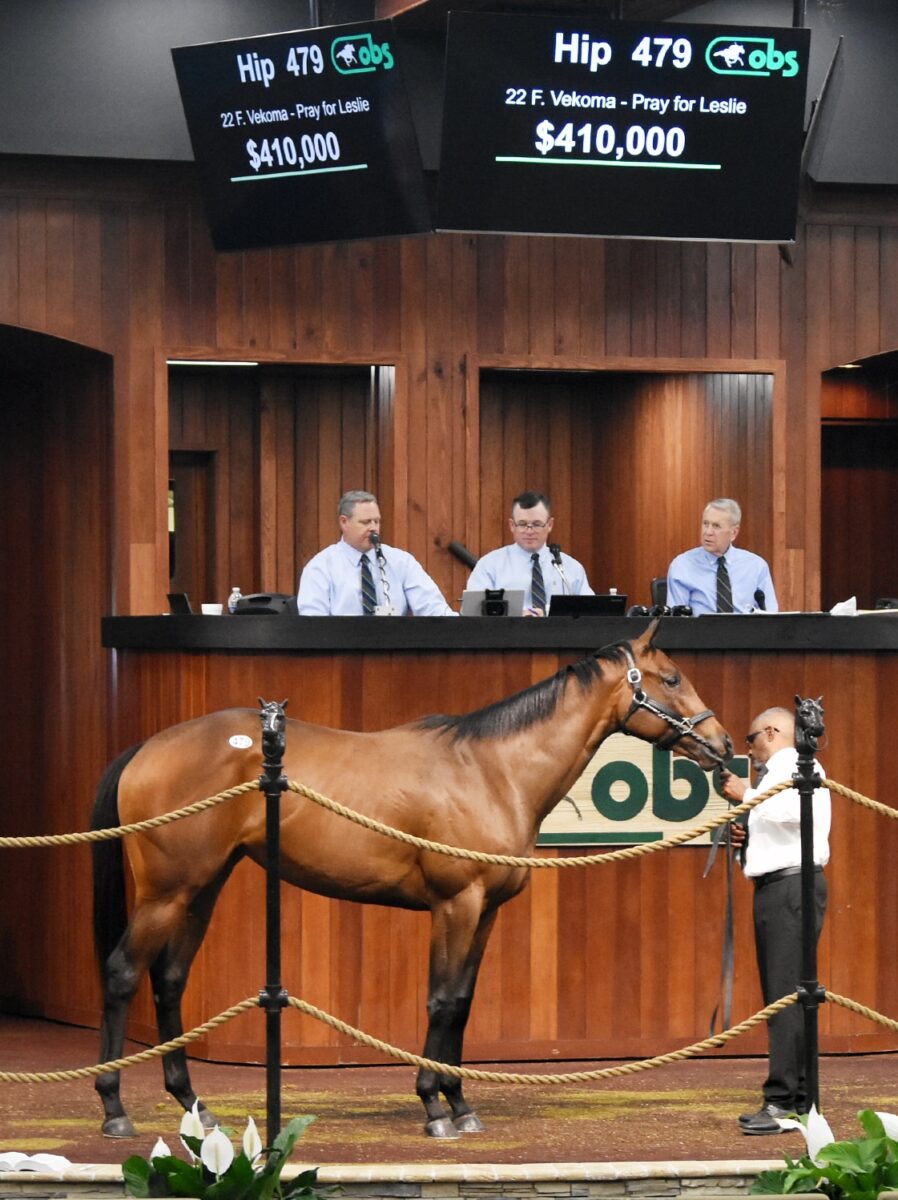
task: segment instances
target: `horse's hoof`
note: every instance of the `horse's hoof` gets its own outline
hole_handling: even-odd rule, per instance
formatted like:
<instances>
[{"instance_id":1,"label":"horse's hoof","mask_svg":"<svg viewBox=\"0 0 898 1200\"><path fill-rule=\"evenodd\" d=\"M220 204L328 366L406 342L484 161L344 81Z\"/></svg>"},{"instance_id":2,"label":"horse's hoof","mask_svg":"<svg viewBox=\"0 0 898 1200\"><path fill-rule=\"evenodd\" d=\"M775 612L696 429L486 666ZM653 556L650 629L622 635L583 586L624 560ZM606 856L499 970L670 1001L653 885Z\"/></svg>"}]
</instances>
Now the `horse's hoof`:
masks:
<instances>
[{"instance_id":1,"label":"horse's hoof","mask_svg":"<svg viewBox=\"0 0 898 1200\"><path fill-rule=\"evenodd\" d=\"M486 1127L475 1112L468 1112L457 1116L453 1118L453 1123L458 1132L464 1134L485 1132Z\"/></svg>"},{"instance_id":2,"label":"horse's hoof","mask_svg":"<svg viewBox=\"0 0 898 1200\"><path fill-rule=\"evenodd\" d=\"M129 1117L125 1116L110 1118L104 1121L101 1128L102 1134L107 1137L114 1138L128 1138L136 1136L136 1131Z\"/></svg>"},{"instance_id":3,"label":"horse's hoof","mask_svg":"<svg viewBox=\"0 0 898 1200\"><path fill-rule=\"evenodd\" d=\"M201 1104L198 1110L198 1114L202 1125L205 1130L211 1130L219 1125L219 1121L213 1112Z\"/></svg>"},{"instance_id":4,"label":"horse's hoof","mask_svg":"<svg viewBox=\"0 0 898 1200\"><path fill-rule=\"evenodd\" d=\"M460 1133L453 1120L448 1117L443 1117L428 1121L425 1125L425 1132L428 1137L446 1140L456 1140L460 1138Z\"/></svg>"}]
</instances>

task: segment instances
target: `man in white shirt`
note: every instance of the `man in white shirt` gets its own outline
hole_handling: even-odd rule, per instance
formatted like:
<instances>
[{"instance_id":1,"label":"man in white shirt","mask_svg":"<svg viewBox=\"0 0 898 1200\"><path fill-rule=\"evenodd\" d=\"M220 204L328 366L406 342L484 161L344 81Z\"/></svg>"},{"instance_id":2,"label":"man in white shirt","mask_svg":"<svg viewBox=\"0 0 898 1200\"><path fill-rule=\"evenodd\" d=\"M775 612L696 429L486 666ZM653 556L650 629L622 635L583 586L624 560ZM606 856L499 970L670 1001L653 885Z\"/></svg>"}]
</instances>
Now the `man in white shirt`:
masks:
<instances>
[{"instance_id":1,"label":"man in white shirt","mask_svg":"<svg viewBox=\"0 0 898 1200\"><path fill-rule=\"evenodd\" d=\"M802 968L800 796L794 787L769 798L748 812L748 828L733 825L734 841L744 843L744 873L754 884L753 913L757 959L764 1003L769 1004L796 990ZM806 1111L803 1012L797 1003L783 1010L768 1022L768 1076L763 1086L763 1103L758 1112L738 1117L743 1134L760 1135L782 1132L776 1119ZM723 773L723 794L737 804L792 778L797 770L794 715L786 708L773 707L757 715L746 738L759 780L754 789L732 773ZM822 870L829 860L829 835L831 820L830 790L818 787L813 794L813 841L815 872L815 921L818 940L827 903L827 884ZM824 777L823 768L815 761L817 775Z\"/></svg>"},{"instance_id":2,"label":"man in white shirt","mask_svg":"<svg viewBox=\"0 0 898 1200\"><path fill-rule=\"evenodd\" d=\"M548 540L554 524L548 497L539 492L525 491L513 499L508 525L514 543L489 552L478 560L467 582L467 590L503 589L524 591L524 615L543 616L548 614L552 596L557 594L592 595L583 566L576 560L560 551L558 547L550 548Z\"/></svg>"},{"instance_id":3,"label":"man in white shirt","mask_svg":"<svg viewBox=\"0 0 898 1200\"><path fill-rule=\"evenodd\" d=\"M345 493L339 501L338 514L341 537L339 541L319 552L307 563L300 576L297 599L299 615L350 616L385 615L458 616L446 602L437 585L410 553L380 542L381 513L376 498L371 492L355 490Z\"/></svg>"}]
</instances>

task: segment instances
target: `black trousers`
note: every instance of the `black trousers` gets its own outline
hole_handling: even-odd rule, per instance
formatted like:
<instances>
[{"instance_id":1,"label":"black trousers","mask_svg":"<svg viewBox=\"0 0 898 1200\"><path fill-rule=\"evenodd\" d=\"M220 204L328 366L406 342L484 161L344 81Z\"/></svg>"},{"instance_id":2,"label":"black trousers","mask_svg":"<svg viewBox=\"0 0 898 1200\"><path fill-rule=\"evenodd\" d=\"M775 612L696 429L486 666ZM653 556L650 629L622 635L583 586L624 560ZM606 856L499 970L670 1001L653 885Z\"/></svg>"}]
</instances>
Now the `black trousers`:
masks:
<instances>
[{"instance_id":1,"label":"black trousers","mask_svg":"<svg viewBox=\"0 0 898 1200\"><path fill-rule=\"evenodd\" d=\"M764 1003L769 1004L795 991L802 975L801 912L801 874L795 874L755 888L753 909L757 959ZM804 1063L804 1013L801 1004L794 1004L773 1017L768 1023L768 1076L763 1087L764 1101L784 1108L804 1110L806 1103ZM827 884L822 872L815 873L815 924L818 941L822 927L827 901Z\"/></svg>"}]
</instances>

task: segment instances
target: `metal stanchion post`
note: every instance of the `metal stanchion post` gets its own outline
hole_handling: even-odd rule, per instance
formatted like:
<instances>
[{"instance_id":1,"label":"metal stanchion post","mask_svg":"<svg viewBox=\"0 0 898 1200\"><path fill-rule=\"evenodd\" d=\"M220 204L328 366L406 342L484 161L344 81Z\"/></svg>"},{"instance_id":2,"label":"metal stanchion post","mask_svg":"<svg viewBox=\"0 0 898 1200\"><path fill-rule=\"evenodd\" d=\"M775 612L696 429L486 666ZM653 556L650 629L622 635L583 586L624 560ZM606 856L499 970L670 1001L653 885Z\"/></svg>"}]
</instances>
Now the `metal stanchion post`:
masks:
<instances>
[{"instance_id":1,"label":"metal stanchion post","mask_svg":"<svg viewBox=\"0 0 898 1200\"><path fill-rule=\"evenodd\" d=\"M818 1012L820 1003L825 1001L825 992L817 978L817 947L813 814L813 794L821 781L814 764L818 736L823 734L822 709L818 701L804 701L796 695L796 729L795 738L798 757L795 785L800 797L801 884L802 910L802 976L798 989L799 1002L803 1005L805 1073L807 1106L819 1108L819 1057ZM817 720L809 721L809 711Z\"/></svg>"},{"instance_id":2,"label":"metal stanchion post","mask_svg":"<svg viewBox=\"0 0 898 1200\"><path fill-rule=\"evenodd\" d=\"M280 796L288 784L282 769L285 744L285 714L286 700L281 704L260 700L262 729L263 769L259 784L266 801L266 985L260 994L259 1003L266 1011L267 1140L270 1147L281 1130L281 1012L287 1003L287 992L281 985L280 935Z\"/></svg>"}]
</instances>

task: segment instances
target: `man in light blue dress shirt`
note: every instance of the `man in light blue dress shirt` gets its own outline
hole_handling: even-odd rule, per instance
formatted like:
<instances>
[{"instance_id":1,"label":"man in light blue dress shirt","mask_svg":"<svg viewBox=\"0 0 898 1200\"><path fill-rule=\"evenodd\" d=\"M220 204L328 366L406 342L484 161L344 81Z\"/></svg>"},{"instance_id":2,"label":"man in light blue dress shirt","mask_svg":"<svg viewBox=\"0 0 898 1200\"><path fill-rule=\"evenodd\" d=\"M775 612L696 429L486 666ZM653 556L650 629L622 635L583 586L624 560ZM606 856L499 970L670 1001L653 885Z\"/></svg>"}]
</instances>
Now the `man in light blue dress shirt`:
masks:
<instances>
[{"instance_id":1,"label":"man in light blue dress shirt","mask_svg":"<svg viewBox=\"0 0 898 1200\"><path fill-rule=\"evenodd\" d=\"M778 603L768 565L762 557L734 546L741 520L741 508L735 500L722 498L710 502L703 511L701 530L701 545L679 555L670 564L667 579L667 606L689 605L695 615L728 611L747 613L755 610L778 611ZM719 606L718 587L721 558L728 578L731 601L731 608Z\"/></svg>"},{"instance_id":2,"label":"man in light blue dress shirt","mask_svg":"<svg viewBox=\"0 0 898 1200\"><path fill-rule=\"evenodd\" d=\"M349 491L341 497L338 508L341 539L319 552L307 563L300 576L297 601L299 615L344 616L382 615L458 616L446 602L437 585L410 553L380 542L381 515L376 496L367 491ZM363 557L367 562L366 585L370 600L363 598Z\"/></svg>"},{"instance_id":3,"label":"man in light blue dress shirt","mask_svg":"<svg viewBox=\"0 0 898 1200\"><path fill-rule=\"evenodd\" d=\"M473 569L466 586L468 590L504 589L524 591L524 615L543 616L550 610L552 596L558 594L593 595L585 570L579 562L555 547L556 553L549 549L549 538L554 524L548 498L542 493L527 491L515 497L512 504L509 528L514 543L489 552L480 558ZM534 554L538 561L544 589L544 600L534 599L532 588L533 580Z\"/></svg>"}]
</instances>

